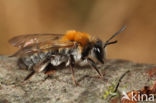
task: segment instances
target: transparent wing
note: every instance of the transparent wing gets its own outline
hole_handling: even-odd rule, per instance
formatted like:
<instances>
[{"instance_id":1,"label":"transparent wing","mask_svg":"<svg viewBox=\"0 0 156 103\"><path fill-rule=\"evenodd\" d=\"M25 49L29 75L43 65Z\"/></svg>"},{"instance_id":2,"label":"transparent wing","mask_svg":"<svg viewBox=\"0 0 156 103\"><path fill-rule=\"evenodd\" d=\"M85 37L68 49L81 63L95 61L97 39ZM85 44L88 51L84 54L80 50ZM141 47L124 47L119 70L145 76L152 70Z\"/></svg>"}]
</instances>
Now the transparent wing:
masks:
<instances>
[{"instance_id":1,"label":"transparent wing","mask_svg":"<svg viewBox=\"0 0 156 103\"><path fill-rule=\"evenodd\" d=\"M50 41L44 41L46 42L41 42L36 45L37 44L32 44L25 47L21 48L15 53L11 56L24 56L34 54L32 53L46 52L60 49L61 48L72 48L74 45L74 43L69 41L70 42L55 41L56 42Z\"/></svg>"},{"instance_id":2,"label":"transparent wing","mask_svg":"<svg viewBox=\"0 0 156 103\"><path fill-rule=\"evenodd\" d=\"M9 40L9 43L16 47L21 48L25 47L29 45L36 44L47 41L54 40L52 41L57 40L65 34L25 34L27 35L22 35L14 37L13 38Z\"/></svg>"}]
</instances>

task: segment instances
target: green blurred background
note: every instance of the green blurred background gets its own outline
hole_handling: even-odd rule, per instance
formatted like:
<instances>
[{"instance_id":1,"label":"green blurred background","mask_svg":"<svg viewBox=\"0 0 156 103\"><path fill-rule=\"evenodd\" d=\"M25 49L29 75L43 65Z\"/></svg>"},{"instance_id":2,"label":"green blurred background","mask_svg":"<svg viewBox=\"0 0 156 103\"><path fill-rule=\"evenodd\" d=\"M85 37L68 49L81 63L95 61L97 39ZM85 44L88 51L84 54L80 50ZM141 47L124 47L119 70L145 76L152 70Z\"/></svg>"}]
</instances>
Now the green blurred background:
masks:
<instances>
[{"instance_id":1,"label":"green blurred background","mask_svg":"<svg viewBox=\"0 0 156 103\"><path fill-rule=\"evenodd\" d=\"M17 49L8 44L7 40L16 35L31 33L64 33L68 30L74 29L80 31L89 33L98 37L105 41L114 33L117 31L125 24L127 25L127 29L115 38L120 41L115 45L109 46L107 50L107 57L116 59L117 58L130 60L141 63L156 63L156 4L156 0L0 0L0 55L4 54L9 55L16 51Z\"/></svg>"}]
</instances>

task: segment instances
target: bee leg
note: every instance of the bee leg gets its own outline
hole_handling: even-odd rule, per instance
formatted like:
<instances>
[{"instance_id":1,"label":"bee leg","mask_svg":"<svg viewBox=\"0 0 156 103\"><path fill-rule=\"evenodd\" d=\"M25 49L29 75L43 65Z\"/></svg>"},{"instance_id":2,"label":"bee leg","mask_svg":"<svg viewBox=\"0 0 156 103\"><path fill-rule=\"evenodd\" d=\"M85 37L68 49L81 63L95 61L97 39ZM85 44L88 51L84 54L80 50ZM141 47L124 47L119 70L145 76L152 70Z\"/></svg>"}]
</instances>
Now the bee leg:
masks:
<instances>
[{"instance_id":1,"label":"bee leg","mask_svg":"<svg viewBox=\"0 0 156 103\"><path fill-rule=\"evenodd\" d=\"M49 70L45 72L45 74L50 75L55 73L55 70Z\"/></svg>"},{"instance_id":2,"label":"bee leg","mask_svg":"<svg viewBox=\"0 0 156 103\"><path fill-rule=\"evenodd\" d=\"M55 73L55 70L49 69L48 68L45 72L45 74L48 76L46 76L44 81L50 78L50 75Z\"/></svg>"},{"instance_id":3,"label":"bee leg","mask_svg":"<svg viewBox=\"0 0 156 103\"><path fill-rule=\"evenodd\" d=\"M50 63L45 67L44 72L45 74L50 75L55 73L56 68Z\"/></svg>"},{"instance_id":4,"label":"bee leg","mask_svg":"<svg viewBox=\"0 0 156 103\"><path fill-rule=\"evenodd\" d=\"M73 55L70 55L70 59L71 61L70 66L72 74L72 78L74 85L77 85L75 86L79 85L75 79L75 75L74 71L75 61Z\"/></svg>"},{"instance_id":5,"label":"bee leg","mask_svg":"<svg viewBox=\"0 0 156 103\"><path fill-rule=\"evenodd\" d=\"M41 61L33 66L33 71L23 80L25 81L31 78L35 73L36 72L42 72L49 63L50 62L49 58L45 58L47 59Z\"/></svg>"},{"instance_id":6,"label":"bee leg","mask_svg":"<svg viewBox=\"0 0 156 103\"><path fill-rule=\"evenodd\" d=\"M96 64L91 58L87 58L87 60L90 64L92 68L94 68L101 78L102 76L103 78L103 74L101 74L101 73L96 66Z\"/></svg>"},{"instance_id":7,"label":"bee leg","mask_svg":"<svg viewBox=\"0 0 156 103\"><path fill-rule=\"evenodd\" d=\"M75 74L72 66L69 68L71 68L72 74L72 78L74 85L77 85L75 86L79 85L75 79Z\"/></svg>"},{"instance_id":8,"label":"bee leg","mask_svg":"<svg viewBox=\"0 0 156 103\"><path fill-rule=\"evenodd\" d=\"M17 85L24 85L28 79L29 80L35 73L35 71L33 71L27 75L24 80L25 81L23 81L18 84ZM16 84L15 86L16 87Z\"/></svg>"},{"instance_id":9,"label":"bee leg","mask_svg":"<svg viewBox=\"0 0 156 103\"><path fill-rule=\"evenodd\" d=\"M26 81L30 79L35 73L35 71L33 71L25 77L24 81Z\"/></svg>"}]
</instances>

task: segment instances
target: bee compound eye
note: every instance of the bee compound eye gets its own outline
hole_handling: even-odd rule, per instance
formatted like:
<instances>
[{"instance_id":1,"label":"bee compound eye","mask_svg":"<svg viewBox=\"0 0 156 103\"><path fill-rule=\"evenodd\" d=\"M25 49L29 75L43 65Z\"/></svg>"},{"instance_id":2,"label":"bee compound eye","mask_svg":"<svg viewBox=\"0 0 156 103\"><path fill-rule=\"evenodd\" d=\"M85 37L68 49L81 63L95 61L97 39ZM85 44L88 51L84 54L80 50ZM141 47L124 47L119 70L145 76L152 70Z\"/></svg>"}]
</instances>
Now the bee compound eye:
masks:
<instances>
[{"instance_id":1,"label":"bee compound eye","mask_svg":"<svg viewBox=\"0 0 156 103\"><path fill-rule=\"evenodd\" d=\"M95 57L98 58L96 59L102 63L104 63L103 59L104 57L103 49L99 47L95 47L94 50Z\"/></svg>"}]
</instances>

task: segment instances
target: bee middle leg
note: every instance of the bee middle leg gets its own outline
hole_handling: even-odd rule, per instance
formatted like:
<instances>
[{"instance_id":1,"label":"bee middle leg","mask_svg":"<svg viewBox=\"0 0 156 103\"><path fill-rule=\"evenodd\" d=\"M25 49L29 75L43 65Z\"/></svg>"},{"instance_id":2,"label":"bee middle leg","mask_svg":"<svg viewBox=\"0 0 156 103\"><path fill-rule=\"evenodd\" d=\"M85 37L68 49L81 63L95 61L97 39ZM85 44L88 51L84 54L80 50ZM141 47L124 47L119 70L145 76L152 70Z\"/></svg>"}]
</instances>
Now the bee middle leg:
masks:
<instances>
[{"instance_id":1,"label":"bee middle leg","mask_svg":"<svg viewBox=\"0 0 156 103\"><path fill-rule=\"evenodd\" d=\"M75 68L75 61L73 55L70 55L70 59L71 63L70 61L70 66L72 74L72 78L73 82L76 86L79 85L75 79L74 66Z\"/></svg>"},{"instance_id":2,"label":"bee middle leg","mask_svg":"<svg viewBox=\"0 0 156 103\"><path fill-rule=\"evenodd\" d=\"M50 75L55 73L56 72L54 66L51 65L51 66L48 65L45 70L44 73L45 74L47 75L44 80L44 81L50 78Z\"/></svg>"},{"instance_id":3,"label":"bee middle leg","mask_svg":"<svg viewBox=\"0 0 156 103\"><path fill-rule=\"evenodd\" d=\"M46 68L45 67L44 73L48 75L54 74L56 69L53 65L49 63Z\"/></svg>"},{"instance_id":4,"label":"bee middle leg","mask_svg":"<svg viewBox=\"0 0 156 103\"><path fill-rule=\"evenodd\" d=\"M87 58L87 60L93 69L95 69L97 73L98 73L100 77L103 77L103 75L98 69L95 62L90 58Z\"/></svg>"}]
</instances>

